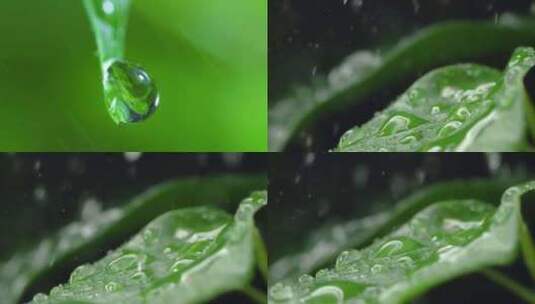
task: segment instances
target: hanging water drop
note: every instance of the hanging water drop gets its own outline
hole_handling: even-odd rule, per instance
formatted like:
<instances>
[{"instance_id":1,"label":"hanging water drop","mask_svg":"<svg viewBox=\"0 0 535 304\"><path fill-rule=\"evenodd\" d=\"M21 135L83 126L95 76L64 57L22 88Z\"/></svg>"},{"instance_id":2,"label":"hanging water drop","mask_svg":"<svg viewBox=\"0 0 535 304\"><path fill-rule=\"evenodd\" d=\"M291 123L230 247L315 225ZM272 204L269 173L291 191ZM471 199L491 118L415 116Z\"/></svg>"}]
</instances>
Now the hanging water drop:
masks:
<instances>
[{"instance_id":1,"label":"hanging water drop","mask_svg":"<svg viewBox=\"0 0 535 304\"><path fill-rule=\"evenodd\" d=\"M159 104L159 94L153 79L143 68L124 59L124 50L126 31L131 0L84 0L84 4L96 38L103 75L104 98L111 118L118 124L143 121L153 113Z\"/></svg>"},{"instance_id":2,"label":"hanging water drop","mask_svg":"<svg viewBox=\"0 0 535 304\"><path fill-rule=\"evenodd\" d=\"M142 68L126 61L114 60L105 67L103 85L104 85L105 97L109 113L114 121L119 124L122 123L136 122L144 120L152 114L159 105L159 93L150 75Z\"/></svg>"}]
</instances>

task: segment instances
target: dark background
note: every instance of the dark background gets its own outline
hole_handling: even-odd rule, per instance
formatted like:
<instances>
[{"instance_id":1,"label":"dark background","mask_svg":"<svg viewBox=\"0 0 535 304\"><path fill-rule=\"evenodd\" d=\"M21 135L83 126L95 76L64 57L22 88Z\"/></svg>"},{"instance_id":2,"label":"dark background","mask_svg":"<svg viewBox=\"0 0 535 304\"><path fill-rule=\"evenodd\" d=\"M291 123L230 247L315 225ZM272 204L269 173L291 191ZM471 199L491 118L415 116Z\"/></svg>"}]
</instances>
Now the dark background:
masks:
<instances>
[{"instance_id":1,"label":"dark background","mask_svg":"<svg viewBox=\"0 0 535 304\"><path fill-rule=\"evenodd\" d=\"M498 176L504 177L521 175L527 178L535 176L535 157L528 153L496 154L464 153L460 154L450 153L362 153L340 154L316 154L310 153L304 155L280 153L271 155L269 172L270 177L267 240L271 263L290 251L312 231L329 222L354 219L383 210L402 198L425 185L456 179L479 178ZM496 303L520 303L515 297L478 275L470 275L436 288L419 303L475 303L481 301ZM523 264L518 263L506 270L527 284L531 284ZM524 215L535 215L535 204L524 203ZM535 225L530 229L535 233Z\"/></svg>"},{"instance_id":2,"label":"dark background","mask_svg":"<svg viewBox=\"0 0 535 304\"><path fill-rule=\"evenodd\" d=\"M127 199L138 194L159 183L181 177L210 175L228 173L267 173L267 154L246 153L221 154L217 153L173 154L150 154L114 153L112 154L0 154L0 189L2 206L0 213L0 260L7 258L22 248L34 245L40 239L74 220L78 219L83 203L91 199L95 200L105 209L122 204ZM215 303L249 303L248 298L238 293L228 293L216 299ZM265 288L265 283L258 276L253 284L259 288ZM263 231L265 221L260 220L263 216L258 216L259 229Z\"/></svg>"},{"instance_id":3,"label":"dark background","mask_svg":"<svg viewBox=\"0 0 535 304\"><path fill-rule=\"evenodd\" d=\"M268 95L270 108L284 97L294 95L300 86L311 87L315 84L324 82L325 75L342 61L345 57L358 50L369 50L383 54L403 38L429 25L450 20L494 20L506 12L522 15L532 14L535 7L532 0L458 0L347 0L345 4L343 0L271 0L269 4L269 77ZM390 87L384 88L368 97L366 103L328 118L300 135L300 139L289 147L289 151L326 151L335 147L342 133L357 124L368 121L376 111L381 110L399 95L413 82L426 71L421 71L416 75L412 75L400 83ZM491 58L479 58L475 62L500 68L504 66L511 52ZM441 50L430 50L437 53ZM313 139L311 144L307 138Z\"/></svg>"}]
</instances>

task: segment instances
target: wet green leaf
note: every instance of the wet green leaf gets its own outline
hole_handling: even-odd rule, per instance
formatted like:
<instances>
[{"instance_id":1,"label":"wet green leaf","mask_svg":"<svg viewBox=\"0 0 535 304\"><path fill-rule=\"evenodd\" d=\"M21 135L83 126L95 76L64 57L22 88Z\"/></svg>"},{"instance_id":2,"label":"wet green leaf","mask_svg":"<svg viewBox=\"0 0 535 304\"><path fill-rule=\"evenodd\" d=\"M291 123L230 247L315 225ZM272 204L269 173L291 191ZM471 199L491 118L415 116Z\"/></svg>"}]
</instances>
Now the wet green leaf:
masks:
<instances>
[{"instance_id":1,"label":"wet green leaf","mask_svg":"<svg viewBox=\"0 0 535 304\"><path fill-rule=\"evenodd\" d=\"M179 298L181 303L196 303L206 301L221 293L242 288L248 283L253 273L255 259L253 234L255 229L253 217L257 210L267 204L267 192L256 192L242 201L234 217L215 208L203 207L188 208L168 212L154 220L128 242L95 263L80 266L73 271L68 283L53 288L48 296L41 294L35 296L32 303L65 303L75 301L91 303L175 303Z\"/></svg>"},{"instance_id":2,"label":"wet green leaf","mask_svg":"<svg viewBox=\"0 0 535 304\"><path fill-rule=\"evenodd\" d=\"M265 177L250 175L229 175L200 178L186 178L169 182L153 187L131 200L129 204L122 208L107 210L66 226L55 235L43 240L33 248L16 254L11 258L0 265L0 293L2 297L2 303L11 304L17 303L24 294L33 294L37 286L53 286L56 282L49 280L71 270L82 262L93 260L102 254L105 249L112 248L141 229L145 225L156 217L170 210L192 206L217 204L221 208L229 210L236 203L252 191L266 187Z\"/></svg>"},{"instance_id":3,"label":"wet green leaf","mask_svg":"<svg viewBox=\"0 0 535 304\"><path fill-rule=\"evenodd\" d=\"M451 181L433 184L420 189L397 203L394 207L379 213L372 214L365 217L342 222L328 224L311 233L305 240L303 246L291 254L274 261L270 268L270 279L275 282L289 278L296 277L301 274L314 272L322 267L326 267L330 261L334 260L339 253L350 248L359 248L369 244L376 238L386 234L407 221L417 212L435 202L443 200L461 200L470 198L485 201L498 201L502 193L510 186L523 179L507 177L507 179L499 178L490 180L482 179Z\"/></svg>"},{"instance_id":4,"label":"wet green leaf","mask_svg":"<svg viewBox=\"0 0 535 304\"><path fill-rule=\"evenodd\" d=\"M437 66L475 60L510 51L521 45L532 45L535 41L535 32L532 19L521 19L508 15L498 23L490 22L452 22L431 26L403 40L395 47L384 55L366 51L357 51L329 74L324 84L317 87L304 88L296 94L278 102L270 111L269 117L270 135L270 151L283 151L302 134L307 132L317 123L362 102L373 93L395 84L406 78L428 70ZM450 47L454 45L463 47Z\"/></svg>"},{"instance_id":5,"label":"wet green leaf","mask_svg":"<svg viewBox=\"0 0 535 304\"><path fill-rule=\"evenodd\" d=\"M411 87L383 112L376 114L372 120L360 127L355 127L344 134L336 151L342 152L361 151L422 151L429 152L452 151L517 151L523 149L526 145L527 136L526 111L525 107L529 105L529 98L525 92L523 81L524 76L535 64L535 51L531 48L518 48L514 53L504 73L487 67L473 64L464 64L445 67L432 71L415 82Z\"/></svg>"},{"instance_id":6,"label":"wet green leaf","mask_svg":"<svg viewBox=\"0 0 535 304\"><path fill-rule=\"evenodd\" d=\"M450 279L491 266L508 264L515 258L520 240L520 232L523 224L520 211L520 198L524 194L535 189L535 181L509 188L503 195L498 209L491 204L474 199L452 200L439 201L427 207L416 214L408 221L362 250L350 250L342 252L338 257L334 267L318 271L315 277L303 275L299 279L273 285L270 289L269 295L271 303L358 303L362 300L366 303L402 303L413 299L427 290Z\"/></svg>"}]
</instances>

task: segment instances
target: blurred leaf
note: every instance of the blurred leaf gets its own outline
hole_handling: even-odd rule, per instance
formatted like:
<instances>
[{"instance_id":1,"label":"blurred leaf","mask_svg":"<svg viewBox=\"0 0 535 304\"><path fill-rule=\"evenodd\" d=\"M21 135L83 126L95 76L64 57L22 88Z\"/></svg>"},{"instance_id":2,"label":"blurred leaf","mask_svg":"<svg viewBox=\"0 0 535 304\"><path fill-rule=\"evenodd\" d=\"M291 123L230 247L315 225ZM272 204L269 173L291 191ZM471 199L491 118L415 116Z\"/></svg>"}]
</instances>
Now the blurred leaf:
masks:
<instances>
[{"instance_id":1,"label":"blurred leaf","mask_svg":"<svg viewBox=\"0 0 535 304\"><path fill-rule=\"evenodd\" d=\"M362 301L368 303L403 303L411 300L434 286L462 275L483 269L490 266L509 264L515 259L520 238L519 233L523 224L520 210L521 196L527 192L535 190L535 182L529 182L504 191L499 208L476 199L438 201L415 214L409 221L361 250L353 250L342 252L337 258L335 268L319 270L315 278L309 275L303 275L297 280L275 284L270 290L269 296L273 303L345 303Z\"/></svg>"},{"instance_id":2,"label":"blurred leaf","mask_svg":"<svg viewBox=\"0 0 535 304\"><path fill-rule=\"evenodd\" d=\"M69 271L82 261L86 261L96 258L110 247L115 245L136 232L154 218L170 210L192 206L215 204L224 209L235 208L231 205L238 201L253 190L266 188L265 176L230 175L211 177L182 179L162 184L154 187L132 199L130 203L121 209L112 209L66 226L55 235L40 242L35 248L15 254L11 259L0 265L0 292L3 298L3 302L7 304L18 302L24 294L54 283L54 278L59 276L65 271Z\"/></svg>"},{"instance_id":3,"label":"blurred leaf","mask_svg":"<svg viewBox=\"0 0 535 304\"><path fill-rule=\"evenodd\" d=\"M244 287L251 279L255 259L253 234L255 230L253 216L258 209L267 204L267 192L258 192L241 202L234 218L219 210L206 207L201 207L171 211L154 220L128 242L95 263L79 266L71 275L68 283L55 287L48 296L41 294L36 295L31 303L70 303L74 301L90 303L172 303L179 299L181 303L196 303L206 301L222 293Z\"/></svg>"},{"instance_id":4,"label":"blurred leaf","mask_svg":"<svg viewBox=\"0 0 535 304\"><path fill-rule=\"evenodd\" d=\"M535 65L535 51L531 48L517 48L503 74L488 67L470 64L457 65L441 68L431 72L419 79L402 95L385 110L375 115L373 119L360 127L356 127L346 132L342 138L336 151L340 152L373 151L419 151L423 152L456 151L517 151L523 149L527 144L526 108L529 104L529 98L525 92L523 80L528 71Z\"/></svg>"},{"instance_id":5,"label":"blurred leaf","mask_svg":"<svg viewBox=\"0 0 535 304\"><path fill-rule=\"evenodd\" d=\"M328 75L326 83L315 87L301 89L296 96L291 96L277 103L269 112L270 138L270 151L280 151L286 149L298 136L318 123L336 113L342 112L357 104L362 103L371 93L376 92L396 83L407 77L440 65L467 60L472 60L511 51L521 45L532 45L535 41L535 33L533 20L507 16L500 23L480 22L451 22L431 26L422 30L411 37L401 40L399 44L383 56L372 52L359 51L351 56Z\"/></svg>"}]
</instances>

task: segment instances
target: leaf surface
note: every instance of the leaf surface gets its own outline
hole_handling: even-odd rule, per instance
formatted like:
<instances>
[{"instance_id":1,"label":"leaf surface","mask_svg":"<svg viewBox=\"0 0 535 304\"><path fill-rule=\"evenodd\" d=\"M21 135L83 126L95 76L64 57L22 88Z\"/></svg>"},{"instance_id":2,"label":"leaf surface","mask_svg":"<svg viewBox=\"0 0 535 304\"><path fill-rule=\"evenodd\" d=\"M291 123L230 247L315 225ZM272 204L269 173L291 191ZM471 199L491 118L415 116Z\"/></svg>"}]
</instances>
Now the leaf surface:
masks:
<instances>
[{"instance_id":1,"label":"leaf surface","mask_svg":"<svg viewBox=\"0 0 535 304\"><path fill-rule=\"evenodd\" d=\"M269 110L270 151L283 151L298 139L299 135L307 132L320 121L362 102L373 93L398 83L403 79L441 65L457 63L461 61L472 60L512 51L518 45L529 45L535 43L535 33L532 19L521 19L508 15L497 24L493 22L450 22L431 26L405 39L384 55L366 51L359 51L353 54L329 74L324 84L308 88L303 88L296 94L280 101ZM439 54L428 50L440 50ZM464 47L451 47L453 45Z\"/></svg>"},{"instance_id":2,"label":"leaf surface","mask_svg":"<svg viewBox=\"0 0 535 304\"><path fill-rule=\"evenodd\" d=\"M327 266L330 261L334 260L339 253L350 248L358 248L370 244L374 239L391 231L407 221L419 211L433 203L440 200L461 200L470 198L485 201L498 201L500 196L508 187L522 181L524 179L507 177L507 180L501 178L486 180L488 179L458 180L433 184L422 188L403 199L390 209L361 218L335 223L330 223L318 229L305 238L304 244L292 254L284 256L273 262L270 268L270 279L275 282L294 277L304 273L310 273Z\"/></svg>"},{"instance_id":3,"label":"leaf surface","mask_svg":"<svg viewBox=\"0 0 535 304\"><path fill-rule=\"evenodd\" d=\"M361 303L402 303L410 300L439 284L464 274L480 270L486 267L510 263L516 256L523 224L520 211L520 198L524 193L535 190L535 181L510 188L504 192L499 207L474 199L452 200L440 201L427 207L416 214L407 222L361 250L349 250L343 252L338 256L335 267L319 270L314 277L305 274L298 279L276 284L271 287L269 294L271 303Z\"/></svg>"},{"instance_id":4,"label":"leaf surface","mask_svg":"<svg viewBox=\"0 0 535 304\"><path fill-rule=\"evenodd\" d=\"M45 286L53 286L57 283L48 279L52 277L58 277L85 261L90 261L102 255L107 248L113 248L134 234L156 217L170 210L192 206L216 204L221 208L228 209L252 191L265 188L265 177L252 175L228 175L199 178L185 178L161 184L153 187L132 199L129 204L122 208L116 208L99 213L71 224L63 228L54 235L43 240L34 247L16 254L0 265L0 293L2 297L2 303L13 304L21 300L24 294L32 295Z\"/></svg>"},{"instance_id":5,"label":"leaf surface","mask_svg":"<svg viewBox=\"0 0 535 304\"><path fill-rule=\"evenodd\" d=\"M247 284L253 272L255 258L254 245L254 215L258 209L267 204L267 192L256 192L242 201L234 217L218 209L207 207L187 208L168 212L154 220L128 242L95 263L79 266L71 275L68 283L53 288L48 296L40 293L34 297L32 303L69 303L73 301L88 303L196 303L206 301L223 292L238 289Z\"/></svg>"},{"instance_id":6,"label":"leaf surface","mask_svg":"<svg viewBox=\"0 0 535 304\"><path fill-rule=\"evenodd\" d=\"M336 151L342 152L361 151L418 151L429 152L452 151L517 151L526 146L527 128L525 112L529 100L524 88L523 79L526 74L535 64L535 51L531 48L518 48L514 53L504 73L484 66L469 64L454 65L434 70L418 80L390 106L361 127L355 127L344 134Z\"/></svg>"}]
</instances>

